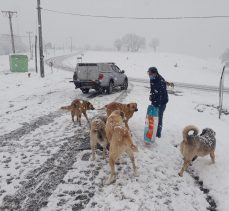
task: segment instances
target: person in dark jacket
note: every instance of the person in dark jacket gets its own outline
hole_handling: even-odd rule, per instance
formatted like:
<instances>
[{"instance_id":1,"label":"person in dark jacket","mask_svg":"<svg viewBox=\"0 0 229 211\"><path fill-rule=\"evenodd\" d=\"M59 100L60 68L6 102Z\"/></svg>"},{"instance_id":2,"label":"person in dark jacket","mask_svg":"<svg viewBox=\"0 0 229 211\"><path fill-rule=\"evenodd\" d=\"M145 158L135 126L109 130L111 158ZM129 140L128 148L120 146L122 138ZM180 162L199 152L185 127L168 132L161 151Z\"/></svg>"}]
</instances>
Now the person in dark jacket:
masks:
<instances>
[{"instance_id":1,"label":"person in dark jacket","mask_svg":"<svg viewBox=\"0 0 229 211\"><path fill-rule=\"evenodd\" d=\"M156 135L159 139L161 136L162 126L163 118L163 114L165 110L167 102L168 102L168 95L166 87L166 82L164 78L159 74L157 68L155 67L151 67L148 69L148 73L150 78L150 98L151 104L159 109L159 119L157 133Z\"/></svg>"}]
</instances>

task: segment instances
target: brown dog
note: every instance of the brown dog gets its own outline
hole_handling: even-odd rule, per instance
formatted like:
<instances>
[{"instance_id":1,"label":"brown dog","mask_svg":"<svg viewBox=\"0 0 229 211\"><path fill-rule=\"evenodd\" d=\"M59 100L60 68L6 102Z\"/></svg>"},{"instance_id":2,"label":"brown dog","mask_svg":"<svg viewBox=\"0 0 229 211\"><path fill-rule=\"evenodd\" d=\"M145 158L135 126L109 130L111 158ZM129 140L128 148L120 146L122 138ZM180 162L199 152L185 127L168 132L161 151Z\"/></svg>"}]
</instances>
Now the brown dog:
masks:
<instances>
[{"instance_id":1,"label":"brown dog","mask_svg":"<svg viewBox=\"0 0 229 211\"><path fill-rule=\"evenodd\" d=\"M109 163L111 170L111 174L107 181L106 180L106 184L111 184L115 179L115 174L116 176L115 169L115 163L120 157L120 156L126 152L130 158L133 166L135 176L138 176L137 169L135 163L134 152L138 151L137 147L133 144L132 139L130 132L126 127L124 121L124 116L122 111L117 110L113 112L112 112L110 116L108 117L105 128L108 139L110 143L109 158Z\"/></svg>"},{"instance_id":2,"label":"brown dog","mask_svg":"<svg viewBox=\"0 0 229 211\"><path fill-rule=\"evenodd\" d=\"M137 104L138 103L134 103L124 104L116 102L112 102L112 103L105 105L106 110L107 114L107 116L110 116L111 113L116 110L119 110L124 112L126 120L125 121L126 127L129 129L128 123L129 119L133 116L134 112L137 112L138 111Z\"/></svg>"},{"instance_id":3,"label":"brown dog","mask_svg":"<svg viewBox=\"0 0 229 211\"><path fill-rule=\"evenodd\" d=\"M90 126L90 123L86 113L87 110L93 110L95 109L91 103L87 101L78 99L74 100L71 104L72 105L66 106L61 107L61 109L65 109L66 110L71 111L72 120L74 123L74 116L77 116L77 122L78 122L80 126L81 124L81 115L83 114L87 120Z\"/></svg>"},{"instance_id":4,"label":"brown dog","mask_svg":"<svg viewBox=\"0 0 229 211\"><path fill-rule=\"evenodd\" d=\"M90 143L92 151L92 160L95 160L95 152L97 144L98 142L103 148L103 159L105 159L106 152L106 148L108 144L108 141L106 136L105 127L106 122L107 118L106 116L99 116L94 118L93 118L91 122L90 139Z\"/></svg>"},{"instance_id":5,"label":"brown dog","mask_svg":"<svg viewBox=\"0 0 229 211\"><path fill-rule=\"evenodd\" d=\"M186 127L183 130L183 140L181 144L180 143L180 148L181 152L184 157L184 163L182 168L180 172L179 171L179 176L183 176L183 173L187 168L193 159L194 160L199 156L203 156L210 155L213 164L215 161L215 155L214 153L216 145L215 133L212 129L208 128L203 129L202 133L199 136L198 133L199 131L197 127L191 125ZM191 135L189 135L190 130L195 132Z\"/></svg>"}]
</instances>

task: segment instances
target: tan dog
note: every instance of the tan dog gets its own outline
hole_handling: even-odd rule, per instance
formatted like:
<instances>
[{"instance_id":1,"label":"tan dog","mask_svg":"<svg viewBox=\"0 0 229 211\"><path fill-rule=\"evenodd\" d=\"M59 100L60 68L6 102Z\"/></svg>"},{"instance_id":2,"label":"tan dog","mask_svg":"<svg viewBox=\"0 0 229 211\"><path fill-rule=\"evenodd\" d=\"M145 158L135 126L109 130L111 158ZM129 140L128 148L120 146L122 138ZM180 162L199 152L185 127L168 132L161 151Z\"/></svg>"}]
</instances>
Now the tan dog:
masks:
<instances>
[{"instance_id":1,"label":"tan dog","mask_svg":"<svg viewBox=\"0 0 229 211\"><path fill-rule=\"evenodd\" d=\"M80 126L81 124L81 115L83 114L87 120L90 126L90 123L86 113L87 110L93 110L95 109L91 103L87 101L78 99L74 100L71 104L72 105L66 106L61 107L61 109L65 109L66 110L71 111L72 120L74 123L74 116L77 116L77 122L78 122Z\"/></svg>"},{"instance_id":2,"label":"tan dog","mask_svg":"<svg viewBox=\"0 0 229 211\"><path fill-rule=\"evenodd\" d=\"M116 110L120 110L124 112L126 119L125 123L127 128L129 129L128 123L129 119L133 116L134 112L137 112L138 111L137 104L138 103L134 103L124 104L116 102L112 102L112 103L105 105L106 110L107 114L107 116L110 116L111 113Z\"/></svg>"},{"instance_id":3,"label":"tan dog","mask_svg":"<svg viewBox=\"0 0 229 211\"><path fill-rule=\"evenodd\" d=\"M112 135L114 131L114 127L117 126L123 125L124 127L125 123L125 116L123 112L119 110L114 110L116 111L113 111L111 115L107 118L107 121L105 126L105 130L108 141L109 143L112 137Z\"/></svg>"},{"instance_id":4,"label":"tan dog","mask_svg":"<svg viewBox=\"0 0 229 211\"><path fill-rule=\"evenodd\" d=\"M133 144L132 139L130 132L126 127L124 121L123 112L118 110L117 110L113 112L112 112L110 116L108 117L105 128L108 139L110 143L109 158L109 163L111 170L111 174L107 181L106 180L106 184L111 184L115 179L115 174L116 176L115 169L115 162L119 159L122 154L127 153L131 160L133 167L135 176L138 176L137 169L135 163L134 152L138 151L137 147Z\"/></svg>"},{"instance_id":5,"label":"tan dog","mask_svg":"<svg viewBox=\"0 0 229 211\"><path fill-rule=\"evenodd\" d=\"M174 86L175 86L173 82L170 82L166 81L166 85L172 87L170 88L174 88Z\"/></svg>"},{"instance_id":6,"label":"tan dog","mask_svg":"<svg viewBox=\"0 0 229 211\"><path fill-rule=\"evenodd\" d=\"M105 127L106 122L107 118L106 116L99 116L94 118L93 118L91 122L90 137L90 143L92 151L92 160L95 160L95 154L97 143L99 143L103 148L103 159L105 159L106 152L106 148L108 144L108 141L106 136Z\"/></svg>"},{"instance_id":7,"label":"tan dog","mask_svg":"<svg viewBox=\"0 0 229 211\"><path fill-rule=\"evenodd\" d=\"M216 145L215 133L212 129L208 128L203 129L202 133L199 136L198 133L199 131L197 127L191 125L186 127L183 130L183 140L180 146L180 148L181 152L184 157L184 163L182 168L180 172L179 171L179 176L183 176L183 173L187 168L193 159L194 160L199 156L203 156L210 155L213 164L215 161L215 155L214 153ZM191 135L189 135L190 130L195 132Z\"/></svg>"}]
</instances>

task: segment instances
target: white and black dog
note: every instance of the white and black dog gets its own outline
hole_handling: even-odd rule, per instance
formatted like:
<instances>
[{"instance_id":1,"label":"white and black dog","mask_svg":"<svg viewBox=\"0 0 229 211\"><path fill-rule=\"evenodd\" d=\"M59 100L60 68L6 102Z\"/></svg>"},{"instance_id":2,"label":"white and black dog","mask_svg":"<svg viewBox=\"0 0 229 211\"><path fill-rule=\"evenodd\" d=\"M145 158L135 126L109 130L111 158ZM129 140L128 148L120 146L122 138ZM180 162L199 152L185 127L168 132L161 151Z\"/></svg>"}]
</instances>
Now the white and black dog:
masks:
<instances>
[{"instance_id":1,"label":"white and black dog","mask_svg":"<svg viewBox=\"0 0 229 211\"><path fill-rule=\"evenodd\" d=\"M197 127L192 125L189 125L183 129L183 141L181 142L180 147L181 152L184 157L184 163L182 168L180 172L179 171L179 176L183 176L183 172L187 169L188 165L193 161L199 156L205 156L209 154L213 164L215 161L215 156L216 140L215 136L216 134L212 129L208 128L203 129L201 134L199 135L198 136L199 131ZM190 131L193 131L194 133L190 135L189 134Z\"/></svg>"}]
</instances>

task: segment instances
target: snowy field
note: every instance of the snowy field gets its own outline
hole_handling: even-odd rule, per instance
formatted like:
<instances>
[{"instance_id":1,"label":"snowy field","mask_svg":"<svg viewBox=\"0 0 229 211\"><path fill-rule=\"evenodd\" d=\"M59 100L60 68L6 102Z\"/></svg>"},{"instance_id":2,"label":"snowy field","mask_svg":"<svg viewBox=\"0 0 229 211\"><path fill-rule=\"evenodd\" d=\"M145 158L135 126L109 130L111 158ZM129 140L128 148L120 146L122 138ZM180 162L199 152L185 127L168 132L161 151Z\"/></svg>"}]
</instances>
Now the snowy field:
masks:
<instances>
[{"instance_id":1,"label":"snowy field","mask_svg":"<svg viewBox=\"0 0 229 211\"><path fill-rule=\"evenodd\" d=\"M149 67L153 66L157 67L162 76L166 78L168 81L181 82L195 84L208 85L215 86L219 86L219 82L223 66L220 60L216 58L208 59L202 59L190 56L180 55L179 54L163 53L146 52L142 53L117 52L87 51L82 57L82 62L115 62L121 69L125 70L127 75L130 77L145 79L149 76L146 73ZM77 61L76 56L65 60L64 64L70 66L75 67ZM227 80L225 80L225 86L229 87L229 71L227 71Z\"/></svg>"},{"instance_id":2,"label":"snowy field","mask_svg":"<svg viewBox=\"0 0 229 211\"><path fill-rule=\"evenodd\" d=\"M229 136L227 132L229 125L229 115L223 115L219 120L217 111L218 97L218 92L206 92L193 89L182 89L176 87L170 91L169 100L164 116L164 124L162 136L153 146L147 148L143 144L143 132L146 109L149 103L148 99L149 93L148 83L131 82L127 91L118 91L111 95L101 95L94 97L92 92L84 96L80 90L75 90L73 84L68 82L72 77L72 73L58 69L51 71L49 67L45 66L46 78L41 78L36 74L32 62L30 66L31 78L25 73L10 73L7 56L0 56L0 99L1 103L0 112L0 209L56 211L57 210L125 210L138 211L153 210L162 211L173 210L177 211L208 210L216 210L225 211L229 209L229 171L228 162ZM82 128L71 122L70 114L59 109L62 105L69 105L74 98L88 99L97 109L112 101L119 101L124 103L137 102L139 110L128 123L133 134L133 141L138 145L139 151L136 155L139 177L134 177L129 159L124 156L116 167L117 171L117 181L109 186L103 185L110 172L108 162L103 160L99 149L95 161L90 160L91 152L88 147L89 139L89 128L83 116ZM115 61L117 65L124 69L129 77L147 78L146 69L153 64L158 68L168 81L213 85L217 86L219 73L222 67L219 61L206 61L185 56L168 54L161 54L155 55L151 53L132 54L109 52L89 52L84 54L83 61L98 62ZM216 164L211 164L209 156L197 159L188 169L182 178L177 175L182 165L182 157L177 146L182 141L182 129L189 124L194 124L200 128L211 127L216 133L217 142L216 151ZM64 65L75 67L75 57L64 60ZM224 108L229 108L229 96L225 93L224 100ZM98 114L102 111L89 111L89 119ZM177 63L178 67L173 67Z\"/></svg>"}]
</instances>

